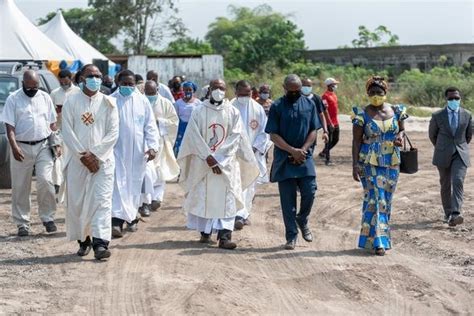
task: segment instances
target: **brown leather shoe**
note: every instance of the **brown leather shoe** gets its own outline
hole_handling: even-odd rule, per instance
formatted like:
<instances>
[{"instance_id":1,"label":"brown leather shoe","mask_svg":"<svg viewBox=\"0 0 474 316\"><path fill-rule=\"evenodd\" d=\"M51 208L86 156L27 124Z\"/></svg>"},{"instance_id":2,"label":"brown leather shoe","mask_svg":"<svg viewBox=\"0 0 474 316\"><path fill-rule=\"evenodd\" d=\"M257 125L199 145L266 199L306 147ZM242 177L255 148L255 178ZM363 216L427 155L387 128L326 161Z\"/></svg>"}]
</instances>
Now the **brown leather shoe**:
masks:
<instances>
[{"instance_id":1,"label":"brown leather shoe","mask_svg":"<svg viewBox=\"0 0 474 316\"><path fill-rule=\"evenodd\" d=\"M236 219L234 225L234 229L237 230L242 230L245 224L245 223L243 219L239 218L240 219Z\"/></svg>"},{"instance_id":2,"label":"brown leather shoe","mask_svg":"<svg viewBox=\"0 0 474 316\"><path fill-rule=\"evenodd\" d=\"M218 247L223 249L232 250L236 248L237 246L237 244L229 240L220 240L219 243Z\"/></svg>"}]
</instances>

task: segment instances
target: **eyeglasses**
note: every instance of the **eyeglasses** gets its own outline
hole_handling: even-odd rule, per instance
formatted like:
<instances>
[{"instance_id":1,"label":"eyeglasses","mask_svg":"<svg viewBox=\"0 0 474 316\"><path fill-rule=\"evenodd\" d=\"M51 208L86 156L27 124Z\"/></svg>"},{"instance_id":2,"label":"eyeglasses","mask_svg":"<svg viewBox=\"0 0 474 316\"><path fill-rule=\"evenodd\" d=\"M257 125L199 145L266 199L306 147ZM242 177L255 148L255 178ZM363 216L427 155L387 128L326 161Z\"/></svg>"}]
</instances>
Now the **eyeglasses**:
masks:
<instances>
[{"instance_id":1,"label":"eyeglasses","mask_svg":"<svg viewBox=\"0 0 474 316\"><path fill-rule=\"evenodd\" d=\"M92 75L89 75L85 78L96 78L100 79L103 77L100 75L96 75L90 74Z\"/></svg>"},{"instance_id":2,"label":"eyeglasses","mask_svg":"<svg viewBox=\"0 0 474 316\"><path fill-rule=\"evenodd\" d=\"M451 97L446 100L450 101L455 100L459 100L462 98L458 97Z\"/></svg>"}]
</instances>

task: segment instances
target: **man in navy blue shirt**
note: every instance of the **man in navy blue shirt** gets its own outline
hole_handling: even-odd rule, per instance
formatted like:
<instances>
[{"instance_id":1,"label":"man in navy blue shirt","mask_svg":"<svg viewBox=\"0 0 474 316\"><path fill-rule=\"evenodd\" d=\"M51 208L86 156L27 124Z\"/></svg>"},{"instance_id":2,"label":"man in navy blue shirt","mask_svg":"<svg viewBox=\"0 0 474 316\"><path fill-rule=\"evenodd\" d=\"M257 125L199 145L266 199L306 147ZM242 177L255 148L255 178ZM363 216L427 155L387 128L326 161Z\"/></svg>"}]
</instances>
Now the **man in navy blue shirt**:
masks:
<instances>
[{"instance_id":1,"label":"man in navy blue shirt","mask_svg":"<svg viewBox=\"0 0 474 316\"><path fill-rule=\"evenodd\" d=\"M284 80L285 95L274 102L271 107L265 132L269 133L275 145L274 152L274 159L270 178L271 182L278 182L282 210L286 233L286 242L285 249L291 250L295 248L298 232L298 225L304 238L308 243L312 241L313 237L308 225L308 217L311 211L316 190L316 175L314 163L312 156L316 138L317 118L317 111L312 101L301 95L302 81L297 75L288 75ZM297 187L300 191L301 197L300 209L298 213L296 209L297 199Z\"/></svg>"}]
</instances>

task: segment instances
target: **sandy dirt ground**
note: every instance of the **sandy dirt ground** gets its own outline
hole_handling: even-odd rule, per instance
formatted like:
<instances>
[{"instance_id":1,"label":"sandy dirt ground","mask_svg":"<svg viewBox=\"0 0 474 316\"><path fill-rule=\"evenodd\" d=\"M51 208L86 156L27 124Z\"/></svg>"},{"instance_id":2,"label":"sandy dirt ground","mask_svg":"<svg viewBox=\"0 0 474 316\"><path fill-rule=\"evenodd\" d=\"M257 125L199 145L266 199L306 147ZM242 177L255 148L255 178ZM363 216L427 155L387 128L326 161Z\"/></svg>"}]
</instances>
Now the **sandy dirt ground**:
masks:
<instances>
[{"instance_id":1,"label":"sandy dirt ground","mask_svg":"<svg viewBox=\"0 0 474 316\"><path fill-rule=\"evenodd\" d=\"M34 235L24 238L15 237L16 229L10 219L10 190L0 192L0 314L92 314L103 315L205 314L328 315L384 314L389 315L474 315L474 177L473 169L469 170L465 184L464 225L451 228L442 223L437 170L431 165L432 147L427 139L426 120L408 124L408 130L420 152L420 171L414 175L401 175L393 206L391 227L394 247L385 257L377 257L356 248L361 215L362 189L352 180L350 150L351 137L349 124L345 121L340 143L333 153L335 166L327 167L317 160L318 191L310 222L316 240L309 244L300 238L295 251L283 251L284 234L277 187L273 184L260 186L255 202L251 225L233 235L239 246L235 251L219 250L216 245L204 246L197 242L198 233L184 229L185 218L181 211L183 198L181 189L175 184L169 185L163 208L139 225L139 230L111 243L112 257L106 262L94 261L92 253L86 258L76 257L77 243L65 241L64 209L58 212L59 233L47 236L34 210L32 230Z\"/></svg>"}]
</instances>

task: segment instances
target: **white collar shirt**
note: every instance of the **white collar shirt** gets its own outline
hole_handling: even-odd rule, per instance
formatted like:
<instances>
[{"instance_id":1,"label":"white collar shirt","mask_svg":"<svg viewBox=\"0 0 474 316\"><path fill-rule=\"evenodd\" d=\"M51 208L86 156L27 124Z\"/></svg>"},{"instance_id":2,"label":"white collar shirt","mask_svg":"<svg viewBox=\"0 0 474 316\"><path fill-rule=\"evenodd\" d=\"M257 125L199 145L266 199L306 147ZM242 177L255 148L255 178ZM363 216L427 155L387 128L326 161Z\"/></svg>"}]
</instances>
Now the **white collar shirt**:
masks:
<instances>
[{"instance_id":1,"label":"white collar shirt","mask_svg":"<svg viewBox=\"0 0 474 316\"><path fill-rule=\"evenodd\" d=\"M45 92L39 89L34 97L30 98L24 93L21 88L11 94L7 99L4 108L0 117L0 121L15 127L15 136L16 140L21 141L30 142L42 140L48 137L51 133L50 125L57 120L56 111L50 96Z\"/></svg>"}]
</instances>

